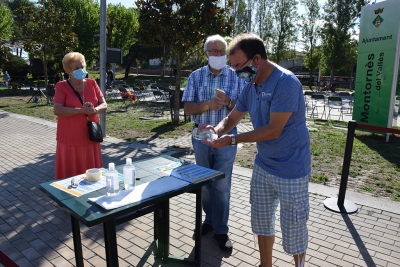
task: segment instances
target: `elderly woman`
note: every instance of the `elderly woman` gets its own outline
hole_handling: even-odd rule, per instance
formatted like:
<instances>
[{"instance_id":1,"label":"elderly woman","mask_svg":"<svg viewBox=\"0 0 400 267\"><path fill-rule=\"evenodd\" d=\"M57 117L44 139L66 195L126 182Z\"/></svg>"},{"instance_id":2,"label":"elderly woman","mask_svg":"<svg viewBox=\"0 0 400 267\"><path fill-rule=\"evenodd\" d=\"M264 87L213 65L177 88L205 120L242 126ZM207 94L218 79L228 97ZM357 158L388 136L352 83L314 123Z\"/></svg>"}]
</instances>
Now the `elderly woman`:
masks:
<instances>
[{"instance_id":1,"label":"elderly woman","mask_svg":"<svg viewBox=\"0 0 400 267\"><path fill-rule=\"evenodd\" d=\"M64 56L62 61L64 70L69 75L69 79L57 83L54 98L54 114L58 116L57 129L57 139L56 158L55 179L62 179L84 173L87 169L103 167L100 143L91 141L89 137L87 123L87 114L89 120L99 122L98 114L107 110L107 104L101 91L94 79L86 79L86 65L84 56L77 52L70 52ZM82 103L74 91L73 88L77 91L82 101Z\"/></svg>"}]
</instances>

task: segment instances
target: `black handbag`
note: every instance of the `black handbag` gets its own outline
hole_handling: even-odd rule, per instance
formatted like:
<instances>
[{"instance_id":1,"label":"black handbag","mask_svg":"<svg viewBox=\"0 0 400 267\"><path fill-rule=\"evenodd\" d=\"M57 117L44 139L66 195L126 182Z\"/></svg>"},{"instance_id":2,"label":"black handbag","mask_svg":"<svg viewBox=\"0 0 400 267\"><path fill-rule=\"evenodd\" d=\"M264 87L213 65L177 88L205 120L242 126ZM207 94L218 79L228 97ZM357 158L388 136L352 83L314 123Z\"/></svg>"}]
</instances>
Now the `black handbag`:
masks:
<instances>
[{"instance_id":1,"label":"black handbag","mask_svg":"<svg viewBox=\"0 0 400 267\"><path fill-rule=\"evenodd\" d=\"M88 121L87 126L88 126L89 138L91 141L98 142L103 142L103 135L101 127L101 125L95 122L93 122L88 119L88 115L85 114L87 118ZM75 93L79 99L83 107L83 101L80 95L79 94L68 80L67 81L68 83Z\"/></svg>"},{"instance_id":2,"label":"black handbag","mask_svg":"<svg viewBox=\"0 0 400 267\"><path fill-rule=\"evenodd\" d=\"M89 138L91 141L98 142L103 142L103 135L101 127L101 125L95 122L88 120L88 124L87 122L89 133Z\"/></svg>"}]
</instances>

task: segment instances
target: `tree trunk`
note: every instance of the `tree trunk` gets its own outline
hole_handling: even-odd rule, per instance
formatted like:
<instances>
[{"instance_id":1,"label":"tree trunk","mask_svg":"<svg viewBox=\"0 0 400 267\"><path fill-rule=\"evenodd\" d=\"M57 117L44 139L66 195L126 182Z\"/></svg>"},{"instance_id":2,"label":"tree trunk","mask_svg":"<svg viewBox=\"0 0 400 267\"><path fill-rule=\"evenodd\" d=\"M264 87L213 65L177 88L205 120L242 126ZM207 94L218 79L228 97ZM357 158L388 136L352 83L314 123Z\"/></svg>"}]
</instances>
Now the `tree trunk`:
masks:
<instances>
[{"instance_id":1,"label":"tree trunk","mask_svg":"<svg viewBox=\"0 0 400 267\"><path fill-rule=\"evenodd\" d=\"M45 84L46 94L46 99L47 105L50 105L49 91L48 84L48 75L47 62L46 45L44 45L43 48L43 55L44 73Z\"/></svg>"},{"instance_id":2,"label":"tree trunk","mask_svg":"<svg viewBox=\"0 0 400 267\"><path fill-rule=\"evenodd\" d=\"M312 70L310 70L309 75L309 88L312 92L313 91L312 88L312 79L313 81L312 76Z\"/></svg>"},{"instance_id":3,"label":"tree trunk","mask_svg":"<svg viewBox=\"0 0 400 267\"><path fill-rule=\"evenodd\" d=\"M125 69L125 79L128 78L130 71L130 69L135 59L133 56L132 56L130 60L127 64L126 68Z\"/></svg>"},{"instance_id":4,"label":"tree trunk","mask_svg":"<svg viewBox=\"0 0 400 267\"><path fill-rule=\"evenodd\" d=\"M181 74L182 64L181 57L179 54L177 57L176 68L177 66L176 81L175 93L174 106L174 114L173 123L175 124L179 124L179 109L180 91L180 86Z\"/></svg>"}]
</instances>

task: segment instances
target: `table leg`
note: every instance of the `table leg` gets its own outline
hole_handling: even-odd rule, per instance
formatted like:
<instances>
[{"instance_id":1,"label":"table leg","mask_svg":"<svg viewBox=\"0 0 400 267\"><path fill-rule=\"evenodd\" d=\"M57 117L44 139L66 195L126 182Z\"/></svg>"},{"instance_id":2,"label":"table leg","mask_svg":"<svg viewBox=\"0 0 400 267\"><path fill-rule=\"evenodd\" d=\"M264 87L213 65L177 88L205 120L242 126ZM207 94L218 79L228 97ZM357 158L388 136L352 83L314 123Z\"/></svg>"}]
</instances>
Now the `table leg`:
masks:
<instances>
[{"instance_id":1,"label":"table leg","mask_svg":"<svg viewBox=\"0 0 400 267\"><path fill-rule=\"evenodd\" d=\"M202 195L202 190L203 189L199 188L193 191L196 195L195 221L195 247L194 251L195 251L194 259L185 258L169 255L169 203L163 203L163 217L165 220L163 225L164 229L163 230L164 246L163 248L165 257L163 261L176 262L189 265L200 266L201 262L201 234L202 212L202 201L201 203Z\"/></svg>"},{"instance_id":2,"label":"table leg","mask_svg":"<svg viewBox=\"0 0 400 267\"><path fill-rule=\"evenodd\" d=\"M111 221L104 222L103 225L105 243L106 259L107 267L117 267L119 266L118 259L118 254L116 236L116 224L115 220L109 220Z\"/></svg>"},{"instance_id":3,"label":"table leg","mask_svg":"<svg viewBox=\"0 0 400 267\"><path fill-rule=\"evenodd\" d=\"M201 238L202 232L201 234L202 214L202 189L201 187L195 190L196 196L196 203L195 224L195 230L196 228L195 237L195 261L199 266L201 259Z\"/></svg>"},{"instance_id":4,"label":"table leg","mask_svg":"<svg viewBox=\"0 0 400 267\"><path fill-rule=\"evenodd\" d=\"M72 216L71 217L72 232L73 238L74 250L75 254L76 266L78 267L82 267L84 266L83 257L82 246L80 232L80 227L79 220L78 220Z\"/></svg>"},{"instance_id":5,"label":"table leg","mask_svg":"<svg viewBox=\"0 0 400 267\"><path fill-rule=\"evenodd\" d=\"M163 259L163 261L167 261L169 256L169 204L169 199L161 203L160 216L159 220L158 222L160 226L159 229L159 250L161 250L161 254Z\"/></svg>"},{"instance_id":6,"label":"table leg","mask_svg":"<svg viewBox=\"0 0 400 267\"><path fill-rule=\"evenodd\" d=\"M164 252L163 250L165 242L163 239L163 222L162 218L163 214L163 209L162 205L157 205L157 206L154 212L154 241L156 241L157 249L156 254L156 258L160 258L163 259L164 257Z\"/></svg>"}]
</instances>

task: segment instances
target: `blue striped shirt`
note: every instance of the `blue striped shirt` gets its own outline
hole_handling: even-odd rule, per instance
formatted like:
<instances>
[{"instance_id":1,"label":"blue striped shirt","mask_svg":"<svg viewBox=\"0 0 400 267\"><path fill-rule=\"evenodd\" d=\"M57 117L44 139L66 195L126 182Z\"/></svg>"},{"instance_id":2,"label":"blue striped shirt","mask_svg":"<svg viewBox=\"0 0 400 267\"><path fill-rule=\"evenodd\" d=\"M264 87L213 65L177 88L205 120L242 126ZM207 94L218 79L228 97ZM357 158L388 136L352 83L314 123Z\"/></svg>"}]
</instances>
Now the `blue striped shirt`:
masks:
<instances>
[{"instance_id":1,"label":"blue striped shirt","mask_svg":"<svg viewBox=\"0 0 400 267\"><path fill-rule=\"evenodd\" d=\"M208 65L195 71L189 76L183 95L182 101L188 101L197 103L212 99L215 95L215 89L222 89L232 101L237 100L244 87L245 83L243 79L238 78L234 70L227 66L225 66L217 76L213 75ZM224 118L229 114L231 110L224 106L219 110L208 110L200 114L193 115L191 116L193 121L198 124L206 124L215 126Z\"/></svg>"}]
</instances>

